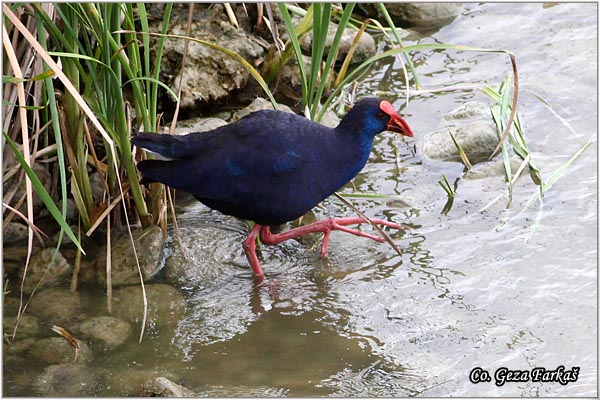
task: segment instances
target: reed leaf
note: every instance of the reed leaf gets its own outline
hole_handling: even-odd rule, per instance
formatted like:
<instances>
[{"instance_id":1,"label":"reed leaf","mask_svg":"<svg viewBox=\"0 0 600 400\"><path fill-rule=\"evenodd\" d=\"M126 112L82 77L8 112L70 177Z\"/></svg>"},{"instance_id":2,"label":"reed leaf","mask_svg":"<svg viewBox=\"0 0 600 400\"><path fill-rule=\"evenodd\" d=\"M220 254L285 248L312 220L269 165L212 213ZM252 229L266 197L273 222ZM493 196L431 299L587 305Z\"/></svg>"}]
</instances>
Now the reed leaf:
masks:
<instances>
[{"instance_id":1,"label":"reed leaf","mask_svg":"<svg viewBox=\"0 0 600 400\"><path fill-rule=\"evenodd\" d=\"M541 185L542 189L542 194L544 194L562 177L565 172L576 160L594 141L590 140L584 144L572 157L553 172L549 178Z\"/></svg>"},{"instance_id":2,"label":"reed leaf","mask_svg":"<svg viewBox=\"0 0 600 400\"><path fill-rule=\"evenodd\" d=\"M308 86L306 70L299 41L299 28L302 22L295 29L288 10L288 6L284 3L276 3L280 11L290 37L289 41L286 44L285 49L275 62L279 62L278 68L286 63L291 57L294 52L296 55L297 61L300 72L302 96L302 104L305 105L308 103ZM275 75L268 74L267 79L268 81L273 79ZM312 17L312 5L309 9ZM309 18L305 16L303 21ZM273 71L275 72L278 70L274 68Z\"/></svg>"},{"instance_id":3,"label":"reed leaf","mask_svg":"<svg viewBox=\"0 0 600 400\"><path fill-rule=\"evenodd\" d=\"M394 23L387 10L384 3L378 3L378 6L386 21L399 46L404 47L403 42L396 28ZM404 53L405 58L412 76L413 76L417 90L421 90L421 85L415 68L412 59L408 53ZM408 87L408 81L407 84Z\"/></svg>"},{"instance_id":4,"label":"reed leaf","mask_svg":"<svg viewBox=\"0 0 600 400\"><path fill-rule=\"evenodd\" d=\"M80 251L85 254L84 250L61 213L55 204L39 179L35 174L35 173L29 166L20 152L17 146L11 139L6 132L3 131L4 138L29 178L34 189L50 213Z\"/></svg>"},{"instance_id":5,"label":"reed leaf","mask_svg":"<svg viewBox=\"0 0 600 400\"><path fill-rule=\"evenodd\" d=\"M339 49L342 36L350 18L355 5L355 3L347 3L345 6L335 34L328 52L328 54L320 79L319 83L309 81L309 99L312 100L309 106L311 110L311 120L321 121L316 117L320 107L320 100L329 82L329 77L333 72L333 68ZM313 31L313 48L317 35L321 35L317 40L320 48L324 49L328 34L329 19L326 24L323 22L325 26L319 33ZM316 64L320 67L322 57L322 53L320 58L314 58L311 67ZM324 16L330 18L331 14L331 6Z\"/></svg>"},{"instance_id":6,"label":"reed leaf","mask_svg":"<svg viewBox=\"0 0 600 400\"><path fill-rule=\"evenodd\" d=\"M343 79L339 86L330 93L316 119L320 120L325 112L333 101L340 93L345 86L356 79L377 61L397 54L408 53L412 51L439 50L450 50L476 52L497 53L507 54L509 57L513 66L513 74L517 74L516 64L512 53L506 50L498 49L492 49L480 48L460 45L435 43L436 44L419 44L392 49L375 55L366 60L358 66ZM509 118L509 124L512 124L516 107L516 97L513 95L511 111L511 115Z\"/></svg>"},{"instance_id":7,"label":"reed leaf","mask_svg":"<svg viewBox=\"0 0 600 400\"><path fill-rule=\"evenodd\" d=\"M334 87L338 86L346 75L349 67L356 48L361 38L369 24L371 20L367 18L362 24L354 38L350 48L339 70L335 80Z\"/></svg>"}]
</instances>

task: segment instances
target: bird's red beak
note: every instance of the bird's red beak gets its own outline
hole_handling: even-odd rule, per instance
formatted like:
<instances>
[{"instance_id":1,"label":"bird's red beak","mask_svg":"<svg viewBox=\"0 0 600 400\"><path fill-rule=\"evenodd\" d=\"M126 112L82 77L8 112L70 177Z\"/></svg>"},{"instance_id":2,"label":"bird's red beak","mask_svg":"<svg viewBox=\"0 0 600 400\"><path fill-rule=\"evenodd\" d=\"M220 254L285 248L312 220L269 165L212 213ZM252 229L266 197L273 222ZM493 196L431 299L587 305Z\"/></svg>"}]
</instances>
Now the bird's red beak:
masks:
<instances>
[{"instance_id":1,"label":"bird's red beak","mask_svg":"<svg viewBox=\"0 0 600 400\"><path fill-rule=\"evenodd\" d=\"M390 131L396 132L400 134L405 136L414 137L413 133L411 129L408 125L406 121L398 115L391 104L387 101L382 101L380 104L380 109L387 114L390 118L387 125L386 129Z\"/></svg>"}]
</instances>

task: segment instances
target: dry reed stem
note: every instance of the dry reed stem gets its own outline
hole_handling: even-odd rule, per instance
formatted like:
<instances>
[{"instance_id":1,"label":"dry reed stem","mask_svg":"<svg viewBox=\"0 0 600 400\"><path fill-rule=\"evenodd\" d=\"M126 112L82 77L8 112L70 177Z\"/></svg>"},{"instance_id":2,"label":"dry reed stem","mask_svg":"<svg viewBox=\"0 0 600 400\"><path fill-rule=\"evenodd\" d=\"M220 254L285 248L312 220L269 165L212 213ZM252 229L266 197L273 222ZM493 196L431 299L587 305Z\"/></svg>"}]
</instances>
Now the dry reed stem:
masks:
<instances>
[{"instance_id":1,"label":"dry reed stem","mask_svg":"<svg viewBox=\"0 0 600 400\"><path fill-rule=\"evenodd\" d=\"M30 151L29 146L29 137L27 129L28 123L27 124L26 102L24 86L22 81L16 82L18 102L20 106L18 110L23 144L23 156L27 165L31 167ZM33 229L28 224L28 240L27 253L23 276L21 283L19 309L13 333L13 339L15 338L20 318L24 311L23 304L24 284L33 248ZM16 78L23 79L23 74L6 29L6 25L3 25L3 44L10 64ZM33 192L31 180L26 176L27 216L30 223L34 225L33 208Z\"/></svg>"}]
</instances>

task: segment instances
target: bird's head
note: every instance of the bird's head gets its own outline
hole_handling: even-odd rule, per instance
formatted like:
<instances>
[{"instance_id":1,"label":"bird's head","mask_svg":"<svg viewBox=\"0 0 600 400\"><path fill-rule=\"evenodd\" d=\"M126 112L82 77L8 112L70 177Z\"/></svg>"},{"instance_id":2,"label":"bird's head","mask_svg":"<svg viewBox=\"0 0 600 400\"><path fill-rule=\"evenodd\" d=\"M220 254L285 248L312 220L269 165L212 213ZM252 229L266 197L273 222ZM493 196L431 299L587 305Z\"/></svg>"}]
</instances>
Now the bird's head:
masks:
<instances>
[{"instance_id":1,"label":"bird's head","mask_svg":"<svg viewBox=\"0 0 600 400\"><path fill-rule=\"evenodd\" d=\"M413 132L405 120L399 116L392 106L390 102L374 97L360 99L351 110L349 110L340 123L340 128L345 130L350 129L369 136L373 136L385 130L396 132L402 135L413 137Z\"/></svg>"}]
</instances>

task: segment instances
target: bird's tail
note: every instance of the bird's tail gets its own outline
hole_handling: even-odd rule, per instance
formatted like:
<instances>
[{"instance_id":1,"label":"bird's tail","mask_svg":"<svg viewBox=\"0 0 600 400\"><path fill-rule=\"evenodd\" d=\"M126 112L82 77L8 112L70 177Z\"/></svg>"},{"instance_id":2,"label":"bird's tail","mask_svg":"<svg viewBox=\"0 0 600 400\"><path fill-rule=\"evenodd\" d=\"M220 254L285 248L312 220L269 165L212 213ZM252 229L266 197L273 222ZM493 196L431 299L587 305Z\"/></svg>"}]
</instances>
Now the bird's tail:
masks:
<instances>
[{"instance_id":1,"label":"bird's tail","mask_svg":"<svg viewBox=\"0 0 600 400\"><path fill-rule=\"evenodd\" d=\"M150 152L169 160L178 158L177 155L177 151L180 146L180 137L173 135L141 132L131 138L131 143L140 148L143 148Z\"/></svg>"},{"instance_id":2,"label":"bird's tail","mask_svg":"<svg viewBox=\"0 0 600 400\"><path fill-rule=\"evenodd\" d=\"M140 184L147 184L157 182L163 182L165 178L161 176L161 169L164 169L165 162L160 160L145 160L138 162L137 167L141 174L142 174L142 178L140 180Z\"/></svg>"}]
</instances>

